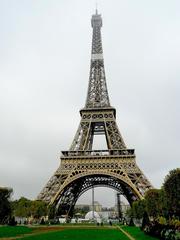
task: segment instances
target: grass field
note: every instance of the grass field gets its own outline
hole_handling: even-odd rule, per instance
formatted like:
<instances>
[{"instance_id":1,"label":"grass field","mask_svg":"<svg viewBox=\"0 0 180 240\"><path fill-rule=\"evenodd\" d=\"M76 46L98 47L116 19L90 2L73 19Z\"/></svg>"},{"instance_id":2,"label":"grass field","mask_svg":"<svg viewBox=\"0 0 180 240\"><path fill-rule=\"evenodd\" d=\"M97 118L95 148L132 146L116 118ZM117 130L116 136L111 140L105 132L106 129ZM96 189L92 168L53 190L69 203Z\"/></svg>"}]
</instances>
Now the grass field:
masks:
<instances>
[{"instance_id":1,"label":"grass field","mask_svg":"<svg viewBox=\"0 0 180 240\"><path fill-rule=\"evenodd\" d=\"M70 225L62 226L47 226L39 227L41 226L31 227L22 226L10 227L6 226L0 227L0 238L7 239L11 239L11 237L16 237L16 239L23 240L55 240L59 239L64 240L129 240L129 238L115 226L109 227L111 226L104 226L102 227L93 225L89 226L85 225L79 225L74 226ZM157 239L144 234L138 227L121 226L122 229L130 234L134 239L139 240L157 240Z\"/></svg>"},{"instance_id":2,"label":"grass field","mask_svg":"<svg viewBox=\"0 0 180 240\"><path fill-rule=\"evenodd\" d=\"M30 236L22 238L20 239L33 240L53 240L58 239L65 240L112 240L121 240L119 239L125 240L129 240L123 233L116 229L100 229L96 228L90 229L76 229L71 228L67 229L63 229L58 231L45 233L40 234L32 236Z\"/></svg>"},{"instance_id":3,"label":"grass field","mask_svg":"<svg viewBox=\"0 0 180 240\"><path fill-rule=\"evenodd\" d=\"M11 227L7 226L3 226L1 227L0 228L0 238L10 237L14 237L20 235L31 233L33 232L33 229L28 227L22 226Z\"/></svg>"},{"instance_id":4,"label":"grass field","mask_svg":"<svg viewBox=\"0 0 180 240\"><path fill-rule=\"evenodd\" d=\"M133 237L138 240L156 240L158 239L147 235L142 231L141 232L140 228L132 226L133 227L127 226L121 226L122 229L127 232Z\"/></svg>"},{"instance_id":5,"label":"grass field","mask_svg":"<svg viewBox=\"0 0 180 240\"><path fill-rule=\"evenodd\" d=\"M54 240L59 239L64 240L62 239L71 240L111 240L109 239L118 240L128 240L128 238L119 230L114 227L95 227L97 226L91 227L84 226L74 227L63 227L65 226L59 227L31 227L33 228L23 227L18 226L16 227L0 227L0 238L17 237L22 240L24 239L27 240Z\"/></svg>"}]
</instances>

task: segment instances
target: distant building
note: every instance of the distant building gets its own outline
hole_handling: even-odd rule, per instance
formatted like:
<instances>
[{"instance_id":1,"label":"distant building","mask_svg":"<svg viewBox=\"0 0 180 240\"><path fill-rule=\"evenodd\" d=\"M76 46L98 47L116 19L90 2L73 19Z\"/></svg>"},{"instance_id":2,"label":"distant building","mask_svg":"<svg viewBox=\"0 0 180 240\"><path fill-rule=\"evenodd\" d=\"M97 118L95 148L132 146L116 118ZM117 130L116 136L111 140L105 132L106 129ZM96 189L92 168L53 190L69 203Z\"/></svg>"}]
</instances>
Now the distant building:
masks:
<instances>
[{"instance_id":1,"label":"distant building","mask_svg":"<svg viewBox=\"0 0 180 240\"><path fill-rule=\"evenodd\" d=\"M75 209L82 209L86 208L89 209L90 207L90 205L86 204L76 204L75 207Z\"/></svg>"},{"instance_id":2,"label":"distant building","mask_svg":"<svg viewBox=\"0 0 180 240\"><path fill-rule=\"evenodd\" d=\"M75 205L75 209L74 207L76 213L79 212L84 213L84 214L90 211L90 205L86 204L79 204Z\"/></svg>"},{"instance_id":3,"label":"distant building","mask_svg":"<svg viewBox=\"0 0 180 240\"><path fill-rule=\"evenodd\" d=\"M130 207L130 205L121 201L120 203L120 207L122 212L123 217L124 216L126 212ZM114 210L118 215L118 208L117 204L115 204L114 209Z\"/></svg>"},{"instance_id":4,"label":"distant building","mask_svg":"<svg viewBox=\"0 0 180 240\"><path fill-rule=\"evenodd\" d=\"M102 210L102 206L98 201L94 201L94 207L94 211L99 212L103 211ZM93 207L91 204L90 206L90 210L93 211Z\"/></svg>"},{"instance_id":5,"label":"distant building","mask_svg":"<svg viewBox=\"0 0 180 240\"><path fill-rule=\"evenodd\" d=\"M93 206L92 205L84 204L79 204L75 205L75 210L78 211L79 210L85 212L93 211ZM102 206L99 202L95 201L94 204L94 211L99 212L103 211L102 210Z\"/></svg>"},{"instance_id":6,"label":"distant building","mask_svg":"<svg viewBox=\"0 0 180 240\"><path fill-rule=\"evenodd\" d=\"M99 212L99 216L100 215L102 219L107 221L108 219L112 219L116 218L116 213L114 211L108 210L110 211L105 211Z\"/></svg>"}]
</instances>

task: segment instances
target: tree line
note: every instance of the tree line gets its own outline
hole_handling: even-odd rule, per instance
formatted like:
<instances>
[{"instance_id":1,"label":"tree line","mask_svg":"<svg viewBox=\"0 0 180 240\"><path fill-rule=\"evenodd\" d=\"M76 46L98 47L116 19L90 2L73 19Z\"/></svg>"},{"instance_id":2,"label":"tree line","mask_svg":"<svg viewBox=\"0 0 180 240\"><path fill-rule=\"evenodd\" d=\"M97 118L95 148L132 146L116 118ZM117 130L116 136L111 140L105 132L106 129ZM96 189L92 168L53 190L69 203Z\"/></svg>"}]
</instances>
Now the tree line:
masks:
<instances>
[{"instance_id":1,"label":"tree line","mask_svg":"<svg viewBox=\"0 0 180 240\"><path fill-rule=\"evenodd\" d=\"M128 210L127 215L132 219L138 220L142 220L142 229L146 232L150 234L158 237L162 237L163 233L167 235L168 234L175 235L175 232L180 231L180 167L169 172L165 179L161 189L151 189L146 192L143 200L135 201L132 205L131 209ZM167 239L171 239L168 235ZM173 236L172 239L176 239ZM165 237L161 239L166 239Z\"/></svg>"},{"instance_id":2,"label":"tree line","mask_svg":"<svg viewBox=\"0 0 180 240\"><path fill-rule=\"evenodd\" d=\"M21 197L20 199L13 201L11 199L12 191L13 193L12 189L6 188L0 188L0 224L5 224L14 225L16 224L15 220L15 216L19 218L20 219L24 219L23 223L27 223L27 219L32 219L35 221L44 220L43 217L45 217L49 215L50 209L47 204L43 201L37 200L30 200L24 197Z\"/></svg>"}]
</instances>

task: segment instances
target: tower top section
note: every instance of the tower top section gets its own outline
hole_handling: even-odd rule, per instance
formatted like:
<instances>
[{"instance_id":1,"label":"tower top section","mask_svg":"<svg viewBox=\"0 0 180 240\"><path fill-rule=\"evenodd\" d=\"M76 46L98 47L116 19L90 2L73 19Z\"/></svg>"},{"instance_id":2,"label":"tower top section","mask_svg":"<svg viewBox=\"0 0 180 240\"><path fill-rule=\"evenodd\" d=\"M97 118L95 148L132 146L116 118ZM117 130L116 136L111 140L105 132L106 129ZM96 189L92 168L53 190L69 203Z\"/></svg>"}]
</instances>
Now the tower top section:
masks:
<instances>
[{"instance_id":1,"label":"tower top section","mask_svg":"<svg viewBox=\"0 0 180 240\"><path fill-rule=\"evenodd\" d=\"M93 29L92 40L91 61L90 71L89 82L87 97L85 107L85 109L89 108L93 109L102 108L111 108L110 104L107 87L106 82L103 53L101 34L102 21L102 17L101 16L96 9L96 13L92 15L91 21L91 25Z\"/></svg>"},{"instance_id":2,"label":"tower top section","mask_svg":"<svg viewBox=\"0 0 180 240\"><path fill-rule=\"evenodd\" d=\"M102 21L101 14L98 14L98 12L96 8L96 12L93 16L92 14L91 23L92 28L95 27L102 27Z\"/></svg>"}]
</instances>

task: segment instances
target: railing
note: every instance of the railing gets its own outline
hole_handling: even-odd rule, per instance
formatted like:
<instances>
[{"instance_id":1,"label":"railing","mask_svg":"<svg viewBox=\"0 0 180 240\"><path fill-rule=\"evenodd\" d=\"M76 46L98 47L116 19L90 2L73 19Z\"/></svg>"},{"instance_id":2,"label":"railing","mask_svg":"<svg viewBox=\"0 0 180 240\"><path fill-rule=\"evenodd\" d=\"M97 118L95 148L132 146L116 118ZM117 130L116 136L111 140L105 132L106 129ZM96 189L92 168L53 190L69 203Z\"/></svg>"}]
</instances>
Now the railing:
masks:
<instances>
[{"instance_id":1,"label":"railing","mask_svg":"<svg viewBox=\"0 0 180 240\"><path fill-rule=\"evenodd\" d=\"M62 151L62 157L69 157L86 156L84 157L93 156L120 156L118 155L123 156L127 156L134 155L135 150L133 149L115 149L111 150L94 150L78 151Z\"/></svg>"}]
</instances>

